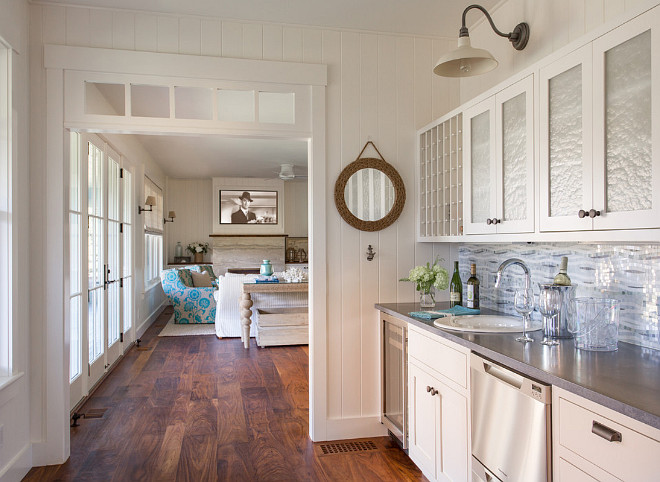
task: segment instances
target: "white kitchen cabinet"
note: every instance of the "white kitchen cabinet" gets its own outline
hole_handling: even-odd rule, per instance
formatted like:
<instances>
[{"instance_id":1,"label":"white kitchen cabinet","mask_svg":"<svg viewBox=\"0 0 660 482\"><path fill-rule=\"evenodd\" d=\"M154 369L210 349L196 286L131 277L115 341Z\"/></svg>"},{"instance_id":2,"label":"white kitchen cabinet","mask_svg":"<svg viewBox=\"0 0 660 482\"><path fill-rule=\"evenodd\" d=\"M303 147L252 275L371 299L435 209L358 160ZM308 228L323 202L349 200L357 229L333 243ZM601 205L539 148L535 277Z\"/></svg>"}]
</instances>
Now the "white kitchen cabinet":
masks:
<instances>
[{"instance_id":1,"label":"white kitchen cabinet","mask_svg":"<svg viewBox=\"0 0 660 482\"><path fill-rule=\"evenodd\" d=\"M469 479L470 469L470 461L469 422L468 371L469 350L437 337L418 332L410 326L409 337L408 382L409 417L409 456L429 480L450 481L465 481Z\"/></svg>"},{"instance_id":2,"label":"white kitchen cabinet","mask_svg":"<svg viewBox=\"0 0 660 482\"><path fill-rule=\"evenodd\" d=\"M660 134L660 8L655 8L600 37L540 70L540 115L539 119L540 169L540 231L610 230L660 227Z\"/></svg>"},{"instance_id":3,"label":"white kitchen cabinet","mask_svg":"<svg viewBox=\"0 0 660 482\"><path fill-rule=\"evenodd\" d=\"M557 387L553 387L552 417L553 429L553 466L554 480L558 482L581 480L588 481L641 480L657 480L657 459L660 452L660 430L654 428L586 399Z\"/></svg>"},{"instance_id":4,"label":"white kitchen cabinet","mask_svg":"<svg viewBox=\"0 0 660 482\"><path fill-rule=\"evenodd\" d=\"M533 110L534 100L533 76L530 75L466 110L463 114L464 190L464 234L521 233L534 231L534 114Z\"/></svg>"}]
</instances>

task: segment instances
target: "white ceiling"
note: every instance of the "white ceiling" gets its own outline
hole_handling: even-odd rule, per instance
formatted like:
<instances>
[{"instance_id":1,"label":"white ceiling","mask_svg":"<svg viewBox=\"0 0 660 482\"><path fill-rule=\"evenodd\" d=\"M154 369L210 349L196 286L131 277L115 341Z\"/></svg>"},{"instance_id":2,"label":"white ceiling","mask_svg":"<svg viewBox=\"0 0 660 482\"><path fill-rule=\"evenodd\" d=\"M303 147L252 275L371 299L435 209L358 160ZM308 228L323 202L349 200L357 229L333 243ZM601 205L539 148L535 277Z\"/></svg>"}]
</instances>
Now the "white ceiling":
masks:
<instances>
[{"instance_id":1,"label":"white ceiling","mask_svg":"<svg viewBox=\"0 0 660 482\"><path fill-rule=\"evenodd\" d=\"M282 163L294 164L295 175L307 175L307 162L308 146L305 140L250 139L213 136L130 135L139 141L168 176L174 178L242 177L277 178Z\"/></svg>"},{"instance_id":2,"label":"white ceiling","mask_svg":"<svg viewBox=\"0 0 660 482\"><path fill-rule=\"evenodd\" d=\"M464 8L474 2L470 0L184 0L68 0L40 0L45 3L104 7L165 13L195 15L248 21L267 22L336 28L341 28L421 35L456 37L460 28L461 14ZM499 0L481 0L477 2L488 9L497 4ZM469 26L483 16L473 12L468 19Z\"/></svg>"}]
</instances>

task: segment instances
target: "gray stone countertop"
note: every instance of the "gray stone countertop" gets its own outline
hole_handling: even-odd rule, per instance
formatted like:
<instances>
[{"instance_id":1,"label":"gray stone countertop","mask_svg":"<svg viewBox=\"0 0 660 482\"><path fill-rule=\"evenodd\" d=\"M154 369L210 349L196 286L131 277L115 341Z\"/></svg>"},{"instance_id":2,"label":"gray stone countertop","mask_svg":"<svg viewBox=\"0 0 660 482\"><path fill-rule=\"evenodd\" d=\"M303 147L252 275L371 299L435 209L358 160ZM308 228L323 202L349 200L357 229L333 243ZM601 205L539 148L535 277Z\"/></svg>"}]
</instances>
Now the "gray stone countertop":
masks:
<instances>
[{"instance_id":1,"label":"gray stone countertop","mask_svg":"<svg viewBox=\"0 0 660 482\"><path fill-rule=\"evenodd\" d=\"M543 338L542 331L530 332L534 342L525 344L515 341L519 333L495 334L454 332L438 328L430 321L413 318L408 313L421 310L419 303L381 303L375 305L376 309L470 349L474 352L541 382L557 386L656 428L660 429L660 352L619 341L617 352L599 352L576 350L572 339L561 340L558 346L545 346L540 343ZM436 304L436 310L449 308L449 303ZM495 313L483 309L482 314Z\"/></svg>"}]
</instances>

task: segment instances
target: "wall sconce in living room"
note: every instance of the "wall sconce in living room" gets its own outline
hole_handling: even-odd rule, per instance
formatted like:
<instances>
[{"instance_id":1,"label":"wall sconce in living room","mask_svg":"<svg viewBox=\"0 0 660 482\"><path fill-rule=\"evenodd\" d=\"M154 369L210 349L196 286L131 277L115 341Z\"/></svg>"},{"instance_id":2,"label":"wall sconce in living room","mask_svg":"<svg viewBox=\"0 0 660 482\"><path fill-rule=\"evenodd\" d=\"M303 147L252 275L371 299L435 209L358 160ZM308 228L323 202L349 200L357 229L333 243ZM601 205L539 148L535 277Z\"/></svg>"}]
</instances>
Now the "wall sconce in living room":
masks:
<instances>
[{"instance_id":1,"label":"wall sconce in living room","mask_svg":"<svg viewBox=\"0 0 660 482\"><path fill-rule=\"evenodd\" d=\"M483 6L477 5L470 5L462 13L462 26L459 31L458 48L442 56L435 65L433 72L439 76L450 77L467 77L482 74L490 71L497 67L498 62L487 50L471 48L469 34L466 24L466 15L469 10L475 8L483 12L495 33L500 36L508 38L515 50L523 50L527 44L530 32L529 25L524 22L517 25L512 32L507 34L500 31L496 28L491 17Z\"/></svg>"},{"instance_id":2,"label":"wall sconce in living room","mask_svg":"<svg viewBox=\"0 0 660 482\"><path fill-rule=\"evenodd\" d=\"M175 212L176 211L169 211L168 218L164 218L163 221L165 223L170 222L174 222L174 218L176 217Z\"/></svg>"},{"instance_id":3,"label":"wall sconce in living room","mask_svg":"<svg viewBox=\"0 0 660 482\"><path fill-rule=\"evenodd\" d=\"M156 204L156 200L154 196L148 196L146 199L145 203L148 207L149 208L146 207L138 206L138 214L141 214L141 212L146 211L152 211L152 207Z\"/></svg>"}]
</instances>

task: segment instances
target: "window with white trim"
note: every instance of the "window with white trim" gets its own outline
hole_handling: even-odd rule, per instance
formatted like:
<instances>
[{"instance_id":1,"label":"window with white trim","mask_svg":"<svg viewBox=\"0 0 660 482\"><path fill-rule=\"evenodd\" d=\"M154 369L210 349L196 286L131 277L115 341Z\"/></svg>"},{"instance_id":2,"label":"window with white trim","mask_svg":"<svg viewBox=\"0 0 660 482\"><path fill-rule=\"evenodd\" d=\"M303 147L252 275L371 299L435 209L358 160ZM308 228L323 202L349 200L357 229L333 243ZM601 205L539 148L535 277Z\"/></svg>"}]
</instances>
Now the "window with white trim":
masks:
<instances>
[{"instance_id":1,"label":"window with white trim","mask_svg":"<svg viewBox=\"0 0 660 482\"><path fill-rule=\"evenodd\" d=\"M160 273L163 268L163 198L162 189L155 184L152 180L145 176L144 187L144 200L153 195L156 201L151 211L143 211L145 236L145 288L149 288L154 285L160 282Z\"/></svg>"},{"instance_id":2,"label":"window with white trim","mask_svg":"<svg viewBox=\"0 0 660 482\"><path fill-rule=\"evenodd\" d=\"M11 282L12 270L12 147L11 64L11 51L0 38L0 377L12 376L12 286Z\"/></svg>"}]
</instances>

